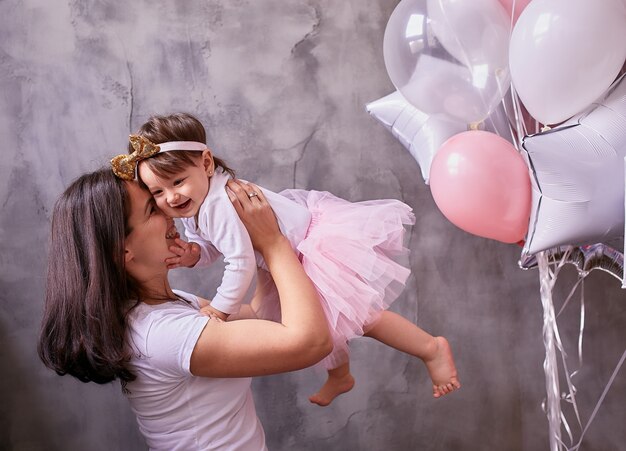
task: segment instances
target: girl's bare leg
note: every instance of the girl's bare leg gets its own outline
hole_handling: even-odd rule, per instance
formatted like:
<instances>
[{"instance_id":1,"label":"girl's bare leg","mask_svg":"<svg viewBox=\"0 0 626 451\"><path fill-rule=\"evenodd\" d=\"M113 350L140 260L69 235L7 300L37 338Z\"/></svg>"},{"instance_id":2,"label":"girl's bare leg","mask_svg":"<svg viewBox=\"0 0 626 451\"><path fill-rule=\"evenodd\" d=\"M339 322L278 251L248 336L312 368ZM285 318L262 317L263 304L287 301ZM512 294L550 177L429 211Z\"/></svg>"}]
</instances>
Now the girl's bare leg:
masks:
<instances>
[{"instance_id":1,"label":"girl's bare leg","mask_svg":"<svg viewBox=\"0 0 626 451\"><path fill-rule=\"evenodd\" d=\"M328 377L326 382L322 388L315 394L309 397L310 402L323 406L327 406L338 396L343 393L350 391L354 385L354 379L350 372L349 362L348 362L336 368L328 370Z\"/></svg>"},{"instance_id":2,"label":"girl's bare leg","mask_svg":"<svg viewBox=\"0 0 626 451\"><path fill-rule=\"evenodd\" d=\"M434 337L403 317L393 312L384 311L378 320L365 330L365 336L373 338L398 350L419 358L425 363L433 384L433 396L437 398L447 394L461 387L458 377L451 349L447 340L443 337Z\"/></svg>"}]
</instances>

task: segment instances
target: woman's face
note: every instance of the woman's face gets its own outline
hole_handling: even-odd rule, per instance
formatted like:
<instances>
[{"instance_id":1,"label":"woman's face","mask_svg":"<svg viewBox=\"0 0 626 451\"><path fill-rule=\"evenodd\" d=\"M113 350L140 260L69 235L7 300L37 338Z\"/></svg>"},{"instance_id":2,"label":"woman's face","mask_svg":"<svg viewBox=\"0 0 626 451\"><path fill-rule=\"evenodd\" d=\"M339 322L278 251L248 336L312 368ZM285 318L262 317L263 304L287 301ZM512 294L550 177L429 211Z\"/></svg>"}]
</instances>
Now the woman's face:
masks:
<instances>
[{"instance_id":1,"label":"woman's face","mask_svg":"<svg viewBox=\"0 0 626 451\"><path fill-rule=\"evenodd\" d=\"M130 231L125 241L125 256L127 268L135 272L140 269L142 273L134 276L150 276L152 271L167 270L165 259L177 256L168 249L174 244L174 239L179 236L172 218L166 216L157 208L153 198L148 192L140 187L136 181L126 183L130 201L130 209L128 219L128 226Z\"/></svg>"}]
</instances>

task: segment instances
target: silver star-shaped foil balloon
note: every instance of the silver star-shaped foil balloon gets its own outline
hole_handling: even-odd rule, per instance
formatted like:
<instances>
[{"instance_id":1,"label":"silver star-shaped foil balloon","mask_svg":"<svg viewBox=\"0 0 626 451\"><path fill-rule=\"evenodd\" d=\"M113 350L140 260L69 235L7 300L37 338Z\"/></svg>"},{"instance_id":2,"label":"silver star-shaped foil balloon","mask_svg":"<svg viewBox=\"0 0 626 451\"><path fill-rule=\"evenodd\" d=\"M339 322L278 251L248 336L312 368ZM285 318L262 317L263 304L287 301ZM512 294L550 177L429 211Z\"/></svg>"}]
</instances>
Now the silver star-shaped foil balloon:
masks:
<instances>
[{"instance_id":1,"label":"silver star-shaped foil balloon","mask_svg":"<svg viewBox=\"0 0 626 451\"><path fill-rule=\"evenodd\" d=\"M528 231L522 257L564 245L589 245L595 243L608 243L624 237L625 212L624 200L625 196L624 159L626 155L626 83L623 76L612 85L604 97L590 106L588 110L554 129L525 137L522 143L522 154L526 159L530 170L532 190L532 205Z\"/></svg>"},{"instance_id":2,"label":"silver star-shaped foil balloon","mask_svg":"<svg viewBox=\"0 0 626 451\"><path fill-rule=\"evenodd\" d=\"M549 264L573 264L582 278L594 270L600 270L608 273L615 277L620 281L624 281L624 255L620 252L607 245L600 243L581 246L559 246L545 251ZM519 266L523 269L531 269L537 267L536 255L523 255L519 262Z\"/></svg>"},{"instance_id":3,"label":"silver star-shaped foil balloon","mask_svg":"<svg viewBox=\"0 0 626 451\"><path fill-rule=\"evenodd\" d=\"M366 110L392 133L410 153L420 166L422 177L427 185L429 181L429 174L432 161L436 153L445 141L449 138L468 129L468 125L443 115L429 115L412 106L399 92L397 91L366 105ZM480 126L486 130L492 131L510 140L510 130L504 110L500 107L493 112Z\"/></svg>"}]
</instances>

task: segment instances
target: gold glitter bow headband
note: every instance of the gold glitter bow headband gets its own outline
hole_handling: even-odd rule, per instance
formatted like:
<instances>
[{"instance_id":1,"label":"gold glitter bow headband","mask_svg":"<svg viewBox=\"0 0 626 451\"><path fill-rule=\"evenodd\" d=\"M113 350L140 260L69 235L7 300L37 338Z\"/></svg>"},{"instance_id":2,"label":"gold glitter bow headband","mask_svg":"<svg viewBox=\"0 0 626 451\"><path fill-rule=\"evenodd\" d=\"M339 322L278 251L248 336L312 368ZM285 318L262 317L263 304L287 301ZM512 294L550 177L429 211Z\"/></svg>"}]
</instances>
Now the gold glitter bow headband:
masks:
<instances>
[{"instance_id":1,"label":"gold glitter bow headband","mask_svg":"<svg viewBox=\"0 0 626 451\"><path fill-rule=\"evenodd\" d=\"M118 155L111 159L110 161L114 174L121 179L130 181L134 180L138 162L142 160L150 157L156 154L160 151L160 147L154 144L144 137L137 135L130 135L129 140L134 150L131 154L126 154Z\"/></svg>"}]
</instances>

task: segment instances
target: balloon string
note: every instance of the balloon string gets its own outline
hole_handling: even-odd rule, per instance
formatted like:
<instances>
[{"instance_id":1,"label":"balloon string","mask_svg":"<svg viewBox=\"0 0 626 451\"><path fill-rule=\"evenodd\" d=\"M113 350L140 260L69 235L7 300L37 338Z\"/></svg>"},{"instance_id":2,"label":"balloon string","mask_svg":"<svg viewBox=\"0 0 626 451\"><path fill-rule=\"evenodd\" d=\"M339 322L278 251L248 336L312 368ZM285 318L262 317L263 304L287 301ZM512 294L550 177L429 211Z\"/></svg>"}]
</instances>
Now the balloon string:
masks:
<instances>
[{"instance_id":1,"label":"balloon string","mask_svg":"<svg viewBox=\"0 0 626 451\"><path fill-rule=\"evenodd\" d=\"M557 340L557 346L560 352L565 375L566 382L568 389L568 394L562 393L561 398L566 400L572 404L576 417L578 424L582 429L582 424L578 407L576 400L576 389L571 380L571 378L566 360L567 355L564 350L558 331L556 327L556 323L554 323L556 340ZM570 443L573 444L573 438L570 432L568 426L566 426L570 437Z\"/></svg>"},{"instance_id":2,"label":"balloon string","mask_svg":"<svg viewBox=\"0 0 626 451\"><path fill-rule=\"evenodd\" d=\"M458 58L460 63L464 65L466 68L471 69L472 65L471 61L466 50L465 46L456 33L452 33L455 43L461 51L461 56L464 58ZM443 5L442 0L438 0L438 5L441 12L443 13L442 16L446 26L450 31L455 30L455 27L450 23L448 19L448 15L446 12L446 7Z\"/></svg>"},{"instance_id":3,"label":"balloon string","mask_svg":"<svg viewBox=\"0 0 626 451\"><path fill-rule=\"evenodd\" d=\"M559 262L555 262L554 268L552 268L545 253L537 260L540 264L541 289L542 303L544 307L544 343L546 350L546 359L544 363L544 370L546 374L547 398L547 414L549 418L551 450L555 451L567 447L561 438L561 426L565 429L568 436L570 445L574 443L572 430L561 408L560 399L570 402L573 406L578 424L582 428L582 423L580 419L580 414L576 400L576 389L571 379L576 372L570 374L566 359L567 355L562 342L554 313L554 306L552 298L552 292L560 271L568 259L573 247L565 251L563 256ZM569 393L560 393L558 368L556 355L557 349L560 354ZM575 291L576 287L581 283L581 277L563 305L568 304Z\"/></svg>"},{"instance_id":4,"label":"balloon string","mask_svg":"<svg viewBox=\"0 0 626 451\"><path fill-rule=\"evenodd\" d=\"M609 390L626 358L626 349L625 349L609 380L594 409L582 432L579 440L575 446L566 451L577 451L582 443L583 438L596 415Z\"/></svg>"},{"instance_id":5,"label":"balloon string","mask_svg":"<svg viewBox=\"0 0 626 451\"><path fill-rule=\"evenodd\" d=\"M513 0L511 8L510 26L511 34L513 29L514 24L515 10L516 4L516 0Z\"/></svg>"},{"instance_id":6,"label":"balloon string","mask_svg":"<svg viewBox=\"0 0 626 451\"><path fill-rule=\"evenodd\" d=\"M573 444L573 435L565 416L563 412L561 412L561 420L570 440L570 444ZM567 445L560 439L559 438L560 447L567 448Z\"/></svg>"},{"instance_id":7,"label":"balloon string","mask_svg":"<svg viewBox=\"0 0 626 451\"><path fill-rule=\"evenodd\" d=\"M512 82L511 84L511 91L515 114L518 129L520 132L522 137L527 135L528 133L525 122L524 123L520 100L515 88Z\"/></svg>"},{"instance_id":8,"label":"balloon string","mask_svg":"<svg viewBox=\"0 0 626 451\"><path fill-rule=\"evenodd\" d=\"M509 130L509 132L512 138L512 143L518 152L520 151L521 147L521 138L522 138L519 134L519 130L516 125L515 129L510 119L511 115L507 106L508 105L504 97L501 102L505 115L508 118L507 123ZM517 112L513 109L512 113L516 118ZM511 95L511 91L509 89L509 95Z\"/></svg>"},{"instance_id":9,"label":"balloon string","mask_svg":"<svg viewBox=\"0 0 626 451\"><path fill-rule=\"evenodd\" d=\"M555 327L556 329L554 310L552 299L552 291L553 283L547 257L545 252L539 252L537 256L540 278L540 295L543 308L543 338L546 355L543 366L546 380L547 408L547 414L549 426L550 447L551 451L559 451L561 448L561 418L560 395L558 373L554 336Z\"/></svg>"},{"instance_id":10,"label":"balloon string","mask_svg":"<svg viewBox=\"0 0 626 451\"><path fill-rule=\"evenodd\" d=\"M584 277L580 280L582 281L581 286L581 292L580 315L579 332L578 347L579 369L574 372L572 376L576 374L582 367L583 361L583 353L582 355L583 347L583 335L585 320L585 313L584 290Z\"/></svg>"},{"instance_id":11,"label":"balloon string","mask_svg":"<svg viewBox=\"0 0 626 451\"><path fill-rule=\"evenodd\" d=\"M584 285L582 285L586 274L583 275L579 273L579 278L564 303L557 316L558 317L569 302L578 286L581 285L581 315L578 345L580 367L575 371L570 373L566 360L567 356L559 333L556 319L553 324L557 347L561 355L562 363L564 370L568 393L560 394L562 399L572 404L579 427L582 429L582 424L579 409L576 400L576 388L572 382L572 378L578 371L582 365L582 341L584 329ZM557 264L552 281L552 289L554 286L558 273L568 260L573 248L570 246L566 251L561 259ZM562 421L570 440L571 445L574 441L570 427L562 412L561 413Z\"/></svg>"},{"instance_id":12,"label":"balloon string","mask_svg":"<svg viewBox=\"0 0 626 451\"><path fill-rule=\"evenodd\" d=\"M537 262L539 267L541 287L541 297L544 313L544 320L543 333L546 356L544 363L544 371L546 375L546 398L541 406L548 416L550 435L550 451L578 451L584 436L595 418L626 357L626 349L619 361L595 406L591 415L583 428L580 412L576 400L577 389L572 382L572 378L579 372L583 364L583 342L585 319L584 280L589 273L585 271L579 271L579 279L571 290L559 312L555 317L552 292L559 272L568 259L573 247L569 247L559 262L550 262L545 252L537 253ZM556 321L556 317L561 314L570 301L579 285L581 287L580 306L580 320L577 346L578 356L578 368L570 373L567 363L567 356L560 335ZM578 425L582 431L578 442L574 445L573 432L561 407L560 400L564 400L572 404ZM556 355L557 349L560 354L564 371L564 375L568 388L568 393L564 393L559 396L559 376ZM566 446L561 437L561 426L569 436L570 447Z\"/></svg>"},{"instance_id":13,"label":"balloon string","mask_svg":"<svg viewBox=\"0 0 626 451\"><path fill-rule=\"evenodd\" d=\"M557 314L557 318L559 317L567 305L578 287L582 282L584 279L584 277L580 277L570 292L566 300L561 308ZM566 259L567 256L562 257Z\"/></svg>"},{"instance_id":14,"label":"balloon string","mask_svg":"<svg viewBox=\"0 0 626 451\"><path fill-rule=\"evenodd\" d=\"M567 356L561 339L556 320L554 320L549 326L553 328L553 333L556 343L556 347L560 354L565 376L566 382L568 389L568 393L559 394L559 413L562 418L563 414L560 408L560 399L567 399L569 396L569 401L573 406L579 426L582 428L579 411L575 396L576 390L571 380L570 374L566 360ZM573 444L573 438L568 423L565 421L564 425L570 438L570 444ZM555 377L558 381L558 369L555 364L555 370L556 372ZM556 438L560 438L560 436Z\"/></svg>"},{"instance_id":15,"label":"balloon string","mask_svg":"<svg viewBox=\"0 0 626 451\"><path fill-rule=\"evenodd\" d=\"M579 427L582 429L582 424L576 400L576 388L572 382L573 377L582 369L583 362L582 351L585 316L584 289L584 280L587 274L581 275L574 288L575 289L580 283L581 287L581 298L580 321L578 343L578 358L579 364L577 369L570 374L568 370L564 359L563 361L566 379L568 385L569 393L562 395L562 398L566 401L572 404L575 412ZM570 438L570 444L573 444L573 438L568 428L568 434ZM573 294L573 289L564 305L565 306ZM566 429L568 426L566 423Z\"/></svg>"},{"instance_id":16,"label":"balloon string","mask_svg":"<svg viewBox=\"0 0 626 451\"><path fill-rule=\"evenodd\" d=\"M457 33L453 32L452 36L457 47L460 51L460 59L457 55L457 58L462 65L469 70L471 77L475 76L474 66L464 43L459 37ZM450 23L448 14L442 0L437 1L440 10L443 14L443 19L447 28L452 31L456 28ZM505 92L500 82L500 78L497 72L507 69L504 67L502 68L496 68L495 80L497 81L500 98L504 97ZM480 100L483 107L487 110L489 110L488 102L481 96ZM482 120L477 122L480 123L484 118L480 118Z\"/></svg>"}]
</instances>

